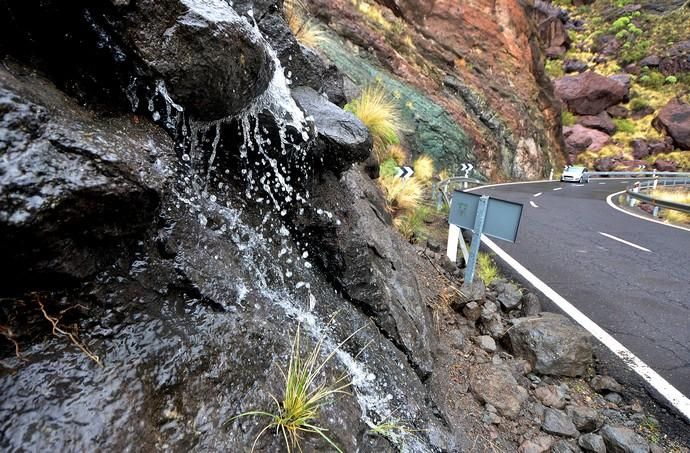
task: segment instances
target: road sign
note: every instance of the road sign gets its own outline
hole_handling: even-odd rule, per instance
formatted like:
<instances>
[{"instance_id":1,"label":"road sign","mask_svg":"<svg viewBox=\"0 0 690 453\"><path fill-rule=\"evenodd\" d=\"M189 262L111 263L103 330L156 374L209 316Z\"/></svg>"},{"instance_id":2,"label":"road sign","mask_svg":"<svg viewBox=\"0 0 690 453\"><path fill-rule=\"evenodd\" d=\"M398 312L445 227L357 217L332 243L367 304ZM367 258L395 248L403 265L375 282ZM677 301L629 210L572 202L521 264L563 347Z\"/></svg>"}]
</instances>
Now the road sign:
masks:
<instances>
[{"instance_id":1,"label":"road sign","mask_svg":"<svg viewBox=\"0 0 690 453\"><path fill-rule=\"evenodd\" d=\"M498 199L494 198L490 198L487 209L485 222L483 228L483 234L499 239L515 242L521 217L523 206L522 204ZM451 203L449 223L474 231L474 227L481 195L473 193L458 191L456 190L453 195Z\"/></svg>"},{"instance_id":2,"label":"road sign","mask_svg":"<svg viewBox=\"0 0 690 453\"><path fill-rule=\"evenodd\" d=\"M465 228L474 232L467 262L467 267L465 275L465 284L472 284L476 266L482 234L515 243L523 207L521 204L480 195L456 190L453 195L451 202L449 218L449 237L447 255L454 262L456 258L458 243L461 236L458 228Z\"/></svg>"},{"instance_id":3,"label":"road sign","mask_svg":"<svg viewBox=\"0 0 690 453\"><path fill-rule=\"evenodd\" d=\"M469 163L464 163L462 164L461 165L461 171L465 173L464 177L467 178L474 168L473 164Z\"/></svg>"},{"instance_id":4,"label":"road sign","mask_svg":"<svg viewBox=\"0 0 690 453\"><path fill-rule=\"evenodd\" d=\"M397 169L396 173L396 177L399 177L403 179L407 179L413 175L414 173L414 169L408 166L405 166L401 167L396 167Z\"/></svg>"}]
</instances>

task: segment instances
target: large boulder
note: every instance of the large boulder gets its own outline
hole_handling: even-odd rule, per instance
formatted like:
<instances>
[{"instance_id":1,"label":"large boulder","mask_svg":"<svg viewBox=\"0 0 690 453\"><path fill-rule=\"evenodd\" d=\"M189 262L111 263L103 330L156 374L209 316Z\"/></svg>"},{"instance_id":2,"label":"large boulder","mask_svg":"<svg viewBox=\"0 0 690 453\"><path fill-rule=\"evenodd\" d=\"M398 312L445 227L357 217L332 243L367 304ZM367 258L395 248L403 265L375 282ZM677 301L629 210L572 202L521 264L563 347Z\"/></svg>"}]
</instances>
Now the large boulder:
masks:
<instances>
[{"instance_id":1,"label":"large boulder","mask_svg":"<svg viewBox=\"0 0 690 453\"><path fill-rule=\"evenodd\" d=\"M590 71L578 75L572 76L565 76L555 81L554 83L556 95L565 103L572 112L582 115L597 115L608 108L621 102L625 99L628 93L628 88L619 82Z\"/></svg>"},{"instance_id":2,"label":"large boulder","mask_svg":"<svg viewBox=\"0 0 690 453\"><path fill-rule=\"evenodd\" d=\"M241 17L227 2L220 0L141 0L129 4L118 25L123 39L151 69L167 80L169 92L175 101L185 106L195 117L205 120L213 120L233 115L248 105L257 96L264 92L273 76L275 65L268 49L258 31L247 17Z\"/></svg>"},{"instance_id":3,"label":"large boulder","mask_svg":"<svg viewBox=\"0 0 690 453\"><path fill-rule=\"evenodd\" d=\"M681 101L678 99L674 99L661 109L652 124L658 130L668 135L673 141L674 145L682 150L690 150L690 105Z\"/></svg>"},{"instance_id":4,"label":"large boulder","mask_svg":"<svg viewBox=\"0 0 690 453\"><path fill-rule=\"evenodd\" d=\"M618 426L606 425L601 428L600 433L607 447L607 452L614 453L648 453L650 449L649 445L644 438L631 429L623 426Z\"/></svg>"},{"instance_id":5,"label":"large boulder","mask_svg":"<svg viewBox=\"0 0 690 453\"><path fill-rule=\"evenodd\" d=\"M343 110L309 87L300 87L292 90L292 96L308 118L313 118L314 124L318 137L318 142L314 150L314 156L317 162L321 161L326 169L338 173L342 172L354 163L365 160L370 154L372 143L372 139L366 126L355 116L349 112Z\"/></svg>"},{"instance_id":6,"label":"large boulder","mask_svg":"<svg viewBox=\"0 0 690 453\"><path fill-rule=\"evenodd\" d=\"M570 405L566 409L567 414L570 418L577 429L582 432L589 432L594 431L600 427L603 422L602 418L596 410L586 406Z\"/></svg>"},{"instance_id":7,"label":"large boulder","mask_svg":"<svg viewBox=\"0 0 690 453\"><path fill-rule=\"evenodd\" d=\"M542 424L542 430L548 433L565 437L577 437L579 434L575 426L565 413L559 410L551 408L546 408L544 411L544 420Z\"/></svg>"},{"instance_id":8,"label":"large boulder","mask_svg":"<svg viewBox=\"0 0 690 453\"><path fill-rule=\"evenodd\" d=\"M592 115L588 115L582 116L577 119L577 123L587 128L594 129L601 131L609 135L613 135L616 131L616 126L607 112L602 112L596 116Z\"/></svg>"},{"instance_id":9,"label":"large boulder","mask_svg":"<svg viewBox=\"0 0 690 453\"><path fill-rule=\"evenodd\" d=\"M585 127L579 124L572 126L563 128L563 133L566 145L566 149L569 154L576 155L586 151L598 151L611 141L611 137L607 134L598 130Z\"/></svg>"},{"instance_id":10,"label":"large boulder","mask_svg":"<svg viewBox=\"0 0 690 453\"><path fill-rule=\"evenodd\" d=\"M511 347L515 354L526 358L537 372L550 375L574 377L584 375L588 367L593 363L591 337L586 331L575 325L562 315L544 312L540 316L516 319L507 333Z\"/></svg>"},{"instance_id":11,"label":"large boulder","mask_svg":"<svg viewBox=\"0 0 690 453\"><path fill-rule=\"evenodd\" d=\"M516 417L519 413L523 403L528 399L528 394L526 390L518 384L508 368L491 364L483 364L472 370L470 377L470 387L474 395L480 402L490 404L496 408L503 416L510 418Z\"/></svg>"},{"instance_id":12,"label":"large boulder","mask_svg":"<svg viewBox=\"0 0 690 453\"><path fill-rule=\"evenodd\" d=\"M690 40L685 40L675 44L667 51L665 56L660 60L659 69L666 75L677 74L686 72L690 72Z\"/></svg>"}]
</instances>

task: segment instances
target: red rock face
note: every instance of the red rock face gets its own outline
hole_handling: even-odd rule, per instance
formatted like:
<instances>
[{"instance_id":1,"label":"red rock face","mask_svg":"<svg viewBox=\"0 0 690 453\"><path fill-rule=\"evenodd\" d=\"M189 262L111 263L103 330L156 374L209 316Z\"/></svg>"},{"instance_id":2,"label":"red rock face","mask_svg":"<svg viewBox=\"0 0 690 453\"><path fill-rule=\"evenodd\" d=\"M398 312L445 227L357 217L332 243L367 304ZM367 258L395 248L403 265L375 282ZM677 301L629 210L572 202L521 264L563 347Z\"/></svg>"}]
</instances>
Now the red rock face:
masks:
<instances>
[{"instance_id":1,"label":"red rock face","mask_svg":"<svg viewBox=\"0 0 690 453\"><path fill-rule=\"evenodd\" d=\"M374 30L357 17L355 7L350 0L309 0L315 12L333 28L363 49L372 50L379 61L396 75L424 92L447 110L475 141L475 151L486 174L497 179L513 177L532 178L548 173L547 168L560 166L564 160L563 145L560 127L560 108L553 94L553 88L543 69L543 55L537 28L519 0L375 0L409 23L417 55L412 58L403 56ZM478 108L485 108L506 124L510 136L508 148L513 155L511 162L499 162L502 154L495 131L481 120L482 113L463 99L448 92L443 82L448 77L456 78L479 94L483 104Z\"/></svg>"}]
</instances>

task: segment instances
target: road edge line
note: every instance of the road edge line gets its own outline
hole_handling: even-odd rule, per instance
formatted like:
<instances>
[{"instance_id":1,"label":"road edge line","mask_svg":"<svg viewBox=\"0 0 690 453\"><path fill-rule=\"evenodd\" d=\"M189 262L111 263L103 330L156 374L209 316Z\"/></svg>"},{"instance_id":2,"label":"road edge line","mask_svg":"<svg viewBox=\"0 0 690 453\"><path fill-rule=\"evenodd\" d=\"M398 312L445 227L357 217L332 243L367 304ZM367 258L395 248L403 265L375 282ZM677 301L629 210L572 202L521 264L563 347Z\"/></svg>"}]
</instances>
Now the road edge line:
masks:
<instances>
[{"instance_id":1,"label":"road edge line","mask_svg":"<svg viewBox=\"0 0 690 453\"><path fill-rule=\"evenodd\" d=\"M487 237L482 235L481 241L506 263L581 326L591 334L625 363L630 369L636 373L662 396L673 407L688 420L690 420L690 400L655 371L593 321L535 275Z\"/></svg>"},{"instance_id":2,"label":"road edge line","mask_svg":"<svg viewBox=\"0 0 690 453\"><path fill-rule=\"evenodd\" d=\"M607 204L611 207L630 216L632 216L644 220L677 229L690 232L690 228L687 228L679 225L671 224L654 219L649 218L641 215L630 212L618 206L612 201L614 197L625 193L626 189L609 195L606 199Z\"/></svg>"}]
</instances>

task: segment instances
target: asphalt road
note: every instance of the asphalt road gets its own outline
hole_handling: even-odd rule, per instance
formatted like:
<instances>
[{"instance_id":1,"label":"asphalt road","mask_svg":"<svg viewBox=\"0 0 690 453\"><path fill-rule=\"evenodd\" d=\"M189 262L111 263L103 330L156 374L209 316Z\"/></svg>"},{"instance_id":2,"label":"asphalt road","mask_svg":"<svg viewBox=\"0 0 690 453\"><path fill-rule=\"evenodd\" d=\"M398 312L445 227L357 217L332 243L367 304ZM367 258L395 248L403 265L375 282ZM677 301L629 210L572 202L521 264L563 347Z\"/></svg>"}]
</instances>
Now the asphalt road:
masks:
<instances>
[{"instance_id":1,"label":"asphalt road","mask_svg":"<svg viewBox=\"0 0 690 453\"><path fill-rule=\"evenodd\" d=\"M624 189L629 181L606 179L592 179L588 185L555 182L500 186L480 189L474 192L524 204L523 216L516 244L496 240L498 245L625 346L686 396L690 398L690 232L639 219L616 210L606 204L607 195ZM645 251L615 239L611 236L649 250Z\"/></svg>"}]
</instances>

